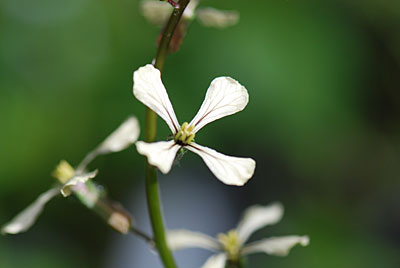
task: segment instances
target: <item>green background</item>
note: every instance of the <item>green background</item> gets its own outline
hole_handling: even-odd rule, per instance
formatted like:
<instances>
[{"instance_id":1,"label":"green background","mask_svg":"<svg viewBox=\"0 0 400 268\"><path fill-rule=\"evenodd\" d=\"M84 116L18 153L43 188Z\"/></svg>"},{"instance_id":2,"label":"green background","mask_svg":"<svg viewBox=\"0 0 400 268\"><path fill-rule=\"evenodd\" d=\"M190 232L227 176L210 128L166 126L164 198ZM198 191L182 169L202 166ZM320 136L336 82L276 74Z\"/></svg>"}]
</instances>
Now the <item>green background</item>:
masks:
<instances>
[{"instance_id":1,"label":"green background","mask_svg":"<svg viewBox=\"0 0 400 268\"><path fill-rule=\"evenodd\" d=\"M285 216L281 224L259 232L255 237L290 234L309 234L312 243L306 248L295 248L287 258L271 257L259 254L249 258L252 267L400 267L400 31L400 4L399 0L269 1L202 1L202 6L239 10L241 17L239 25L223 30L205 28L194 20L180 50L167 58L163 79L180 122L189 121L200 106L209 83L215 76L228 75L240 81L249 90L250 102L244 111L209 125L196 137L196 141L230 155L250 156L257 160L256 174L243 188L221 186L226 192L237 195L237 213L254 203L266 204L277 199L286 206ZM136 114L143 128L144 107L132 96L132 72L154 59L159 30L145 21L139 10L139 1L129 0L108 1L104 0L0 0L0 224L5 223L54 183L49 173L62 158L76 165L86 153L98 144L130 114ZM58 198L49 204L37 223L29 232L15 236L0 237L0 267L103 267L107 253L107 245L115 233L75 200ZM132 147L124 152L98 158L91 166L100 170L97 181L105 186L112 197L124 204L143 178L143 158ZM186 154L179 169L208 172L207 168L197 156ZM168 127L159 119L159 139L166 139ZM210 173L205 183L214 179Z\"/></svg>"}]
</instances>

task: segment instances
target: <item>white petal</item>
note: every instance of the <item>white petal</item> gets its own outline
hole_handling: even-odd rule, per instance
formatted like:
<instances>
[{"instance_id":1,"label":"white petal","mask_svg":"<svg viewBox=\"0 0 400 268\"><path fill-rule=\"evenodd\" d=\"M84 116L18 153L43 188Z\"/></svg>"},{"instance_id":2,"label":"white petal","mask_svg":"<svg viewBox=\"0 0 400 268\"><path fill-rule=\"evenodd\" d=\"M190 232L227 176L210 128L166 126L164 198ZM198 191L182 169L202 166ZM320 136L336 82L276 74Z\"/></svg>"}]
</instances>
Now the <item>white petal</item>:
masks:
<instances>
[{"instance_id":1,"label":"white petal","mask_svg":"<svg viewBox=\"0 0 400 268\"><path fill-rule=\"evenodd\" d=\"M2 227L1 232L3 234L16 234L28 230L35 222L37 218L41 213L46 203L59 193L59 187L55 188L52 188L45 192L40 195L35 201L16 216L8 223Z\"/></svg>"},{"instance_id":2,"label":"white petal","mask_svg":"<svg viewBox=\"0 0 400 268\"><path fill-rule=\"evenodd\" d=\"M283 237L273 237L254 242L247 245L242 249L242 254L245 255L253 253L263 252L272 255L281 256L285 256L289 253L290 249L294 247L295 245L299 244L306 247L309 243L309 236L285 236Z\"/></svg>"},{"instance_id":3,"label":"white petal","mask_svg":"<svg viewBox=\"0 0 400 268\"><path fill-rule=\"evenodd\" d=\"M219 253L221 254L213 255L211 256L201 268L224 268L226 263L227 257L225 253Z\"/></svg>"},{"instance_id":4,"label":"white petal","mask_svg":"<svg viewBox=\"0 0 400 268\"><path fill-rule=\"evenodd\" d=\"M182 16L185 19L191 20L192 19L195 17L195 11L199 3L199 0L191 0L185 10Z\"/></svg>"},{"instance_id":5,"label":"white petal","mask_svg":"<svg viewBox=\"0 0 400 268\"><path fill-rule=\"evenodd\" d=\"M246 209L240 222L238 225L237 230L239 238L242 244L249 238L251 234L257 230L266 226L274 224L280 221L283 215L284 209L281 203L274 203L273 204L266 206L255 205L250 207Z\"/></svg>"},{"instance_id":6,"label":"white petal","mask_svg":"<svg viewBox=\"0 0 400 268\"><path fill-rule=\"evenodd\" d=\"M161 172L165 174L169 172L172 167L175 157L177 153L181 146L175 144L173 140L169 141L163 141L151 143L148 143L141 141L136 142L136 147L138 152L143 155L147 157L148 161L151 165L156 166Z\"/></svg>"},{"instance_id":7,"label":"white petal","mask_svg":"<svg viewBox=\"0 0 400 268\"><path fill-rule=\"evenodd\" d=\"M147 0L149 1L142 1L140 4L141 10L144 17L151 23L158 26L163 26L167 21L171 15L172 13L173 8L168 2L164 2L157 0L158 1L151 0Z\"/></svg>"},{"instance_id":8,"label":"white petal","mask_svg":"<svg viewBox=\"0 0 400 268\"><path fill-rule=\"evenodd\" d=\"M209 236L202 233L185 230L168 230L167 233L167 239L169 247L173 250L178 250L188 248L194 248L192 247L202 248L210 250L217 251L220 249L220 245L217 240Z\"/></svg>"},{"instance_id":9,"label":"white petal","mask_svg":"<svg viewBox=\"0 0 400 268\"><path fill-rule=\"evenodd\" d=\"M139 135L140 131L140 127L137 118L133 116L131 116L126 120L115 130L95 149L86 155L79 165L76 171L84 171L89 163L96 157L101 154L104 154L121 151L127 148L136 141Z\"/></svg>"},{"instance_id":10,"label":"white petal","mask_svg":"<svg viewBox=\"0 0 400 268\"><path fill-rule=\"evenodd\" d=\"M199 20L203 25L208 27L225 28L237 24L239 20L239 12L235 11L228 11L220 10L212 8L202 8L197 11L197 16Z\"/></svg>"},{"instance_id":11,"label":"white petal","mask_svg":"<svg viewBox=\"0 0 400 268\"><path fill-rule=\"evenodd\" d=\"M81 183L85 183L90 179L94 178L97 175L98 171L96 170L88 173L78 174L77 174L73 177L65 184L63 186L61 190L62 195L65 197L69 196L71 193L71 188Z\"/></svg>"},{"instance_id":12,"label":"white petal","mask_svg":"<svg viewBox=\"0 0 400 268\"><path fill-rule=\"evenodd\" d=\"M192 142L190 145L185 147L189 150L197 154L201 157L212 172L216 177L224 183L228 185L232 185L241 186L245 184L252 176L254 172L255 168L255 161L250 158L244 158L228 156L220 153L212 149L200 145Z\"/></svg>"},{"instance_id":13,"label":"white petal","mask_svg":"<svg viewBox=\"0 0 400 268\"><path fill-rule=\"evenodd\" d=\"M220 77L214 79L208 89L204 100L198 112L189 125L195 125L194 131L195 133L207 124L218 119L238 112L244 109L248 102L249 97L246 88L242 86L239 82L229 77Z\"/></svg>"},{"instance_id":14,"label":"white petal","mask_svg":"<svg viewBox=\"0 0 400 268\"><path fill-rule=\"evenodd\" d=\"M138 121L136 117L131 116L126 120L112 133L101 143L97 150L98 152L102 154L121 151L127 148L136 141L140 133L140 129Z\"/></svg>"},{"instance_id":15,"label":"white petal","mask_svg":"<svg viewBox=\"0 0 400 268\"><path fill-rule=\"evenodd\" d=\"M172 132L176 133L180 127L174 111L165 88L161 80L161 76L160 71L150 64L147 65L141 68L134 72L133 81L134 79L133 93L136 98L159 115L168 125Z\"/></svg>"}]
</instances>

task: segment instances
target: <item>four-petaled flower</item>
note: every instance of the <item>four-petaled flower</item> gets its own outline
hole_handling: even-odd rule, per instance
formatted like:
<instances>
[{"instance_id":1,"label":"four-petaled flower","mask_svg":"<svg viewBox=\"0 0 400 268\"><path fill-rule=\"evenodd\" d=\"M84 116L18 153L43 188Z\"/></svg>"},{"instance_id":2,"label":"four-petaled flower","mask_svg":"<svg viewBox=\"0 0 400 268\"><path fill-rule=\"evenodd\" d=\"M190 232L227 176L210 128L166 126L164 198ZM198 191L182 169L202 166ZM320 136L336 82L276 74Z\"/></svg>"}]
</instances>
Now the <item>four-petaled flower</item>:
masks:
<instances>
[{"instance_id":1,"label":"four-petaled flower","mask_svg":"<svg viewBox=\"0 0 400 268\"><path fill-rule=\"evenodd\" d=\"M225 234L219 234L217 239L201 233L184 230L171 230L167 232L167 238L169 246L173 250L196 247L211 250L219 253L211 256L201 268L224 268L227 262L234 263L240 262L242 257L254 253L266 253L270 255L282 256L286 256L289 252L291 248L298 244L305 246L309 245L309 240L308 236L297 236L297 235L268 238L246 244L245 243L254 232L263 227L279 222L283 215L283 206L278 202L268 206L260 206L258 205L250 207L246 210L243 217L237 227Z\"/></svg>"},{"instance_id":2,"label":"four-petaled flower","mask_svg":"<svg viewBox=\"0 0 400 268\"><path fill-rule=\"evenodd\" d=\"M110 135L95 149L88 153L76 170L67 162L63 159L52 174L58 181L57 185L42 193L35 201L16 216L8 223L1 228L1 233L6 234L17 234L28 230L33 225L45 206L52 198L61 193L65 197L69 196L73 192L81 202L88 208L93 208L100 196L101 191L89 180L93 178L97 175L97 170L90 172L86 172L87 165L95 158L99 155L106 154L114 152L118 152L125 149L136 141L139 135L140 130L138 121L135 116L131 116L126 120ZM107 223L119 232L126 233L129 229L130 223L130 219L124 216L120 213L112 213Z\"/></svg>"},{"instance_id":3,"label":"four-petaled flower","mask_svg":"<svg viewBox=\"0 0 400 268\"><path fill-rule=\"evenodd\" d=\"M169 141L161 141L152 143L148 143L141 141L136 142L136 146L139 153L146 156L150 164L156 167L165 174L169 172L173 164L176 154L181 148L185 148L199 155L217 178L226 184L240 186L244 184L252 177L255 167L255 161L250 158L243 158L228 156L220 153L214 150L200 145L194 142L195 136L199 130L207 124L218 119L235 113L244 109L248 102L248 94L246 89L235 80L229 77L220 77L213 80L206 94L205 99L200 109L197 114L190 123L179 124L165 88L161 80L161 76L159 70L149 64L134 71L134 83L133 92L136 98L159 115L168 125L173 134L173 139Z\"/></svg>"}]
</instances>

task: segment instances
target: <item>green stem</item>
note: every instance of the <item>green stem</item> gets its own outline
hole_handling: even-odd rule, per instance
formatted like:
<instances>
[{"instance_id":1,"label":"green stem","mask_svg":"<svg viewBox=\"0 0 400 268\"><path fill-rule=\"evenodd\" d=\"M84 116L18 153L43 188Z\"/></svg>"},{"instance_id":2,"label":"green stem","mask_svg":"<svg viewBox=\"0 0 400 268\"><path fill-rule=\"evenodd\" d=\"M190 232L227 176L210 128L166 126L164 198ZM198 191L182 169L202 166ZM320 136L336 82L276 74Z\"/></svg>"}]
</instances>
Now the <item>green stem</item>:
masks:
<instances>
[{"instance_id":1,"label":"green stem","mask_svg":"<svg viewBox=\"0 0 400 268\"><path fill-rule=\"evenodd\" d=\"M152 227L154 235L154 241L165 268L175 268L177 267L171 252L167 244L161 208L161 204L159 192L159 186L156 171L157 170L147 162L145 173L145 179L147 199L148 208ZM177 8L174 8L173 12L163 32L157 53L154 66L162 72L171 39L183 13L190 0L180 0ZM156 137L156 114L150 109L146 107L145 124L145 142L154 142Z\"/></svg>"},{"instance_id":2,"label":"green stem","mask_svg":"<svg viewBox=\"0 0 400 268\"><path fill-rule=\"evenodd\" d=\"M245 266L243 260L233 261L228 260L226 263L225 268L244 268Z\"/></svg>"},{"instance_id":3,"label":"green stem","mask_svg":"<svg viewBox=\"0 0 400 268\"><path fill-rule=\"evenodd\" d=\"M164 65L170 42L177 26L182 16L185 9L190 1L191 0L180 0L177 8L174 8L173 12L162 34L156 57L154 66L162 72Z\"/></svg>"}]
</instances>

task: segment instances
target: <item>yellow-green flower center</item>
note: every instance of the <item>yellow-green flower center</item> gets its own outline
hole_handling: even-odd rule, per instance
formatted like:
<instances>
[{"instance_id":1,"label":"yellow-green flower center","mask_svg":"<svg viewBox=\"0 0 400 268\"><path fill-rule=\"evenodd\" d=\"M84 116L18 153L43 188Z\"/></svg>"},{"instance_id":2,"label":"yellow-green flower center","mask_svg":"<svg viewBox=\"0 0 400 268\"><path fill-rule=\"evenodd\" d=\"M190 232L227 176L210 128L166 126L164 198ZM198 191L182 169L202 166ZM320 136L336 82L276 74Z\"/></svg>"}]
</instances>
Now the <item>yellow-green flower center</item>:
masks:
<instances>
[{"instance_id":1,"label":"yellow-green flower center","mask_svg":"<svg viewBox=\"0 0 400 268\"><path fill-rule=\"evenodd\" d=\"M224 250L228 255L228 259L232 261L237 261L239 258L239 253L241 245L240 244L237 231L235 230L230 230L228 233L224 234L219 234L218 237L219 242L221 243Z\"/></svg>"},{"instance_id":2,"label":"yellow-green flower center","mask_svg":"<svg viewBox=\"0 0 400 268\"><path fill-rule=\"evenodd\" d=\"M189 127L187 122L184 122L182 125L180 130L175 134L174 139L175 142L180 145L187 145L191 143L194 139L195 137L195 133L193 132L194 126L195 125L190 125Z\"/></svg>"},{"instance_id":3,"label":"yellow-green flower center","mask_svg":"<svg viewBox=\"0 0 400 268\"><path fill-rule=\"evenodd\" d=\"M66 161L64 160L62 160L58 165L54 171L53 170L52 176L59 180L60 183L64 184L70 179L74 176L75 172L74 168Z\"/></svg>"}]
</instances>

